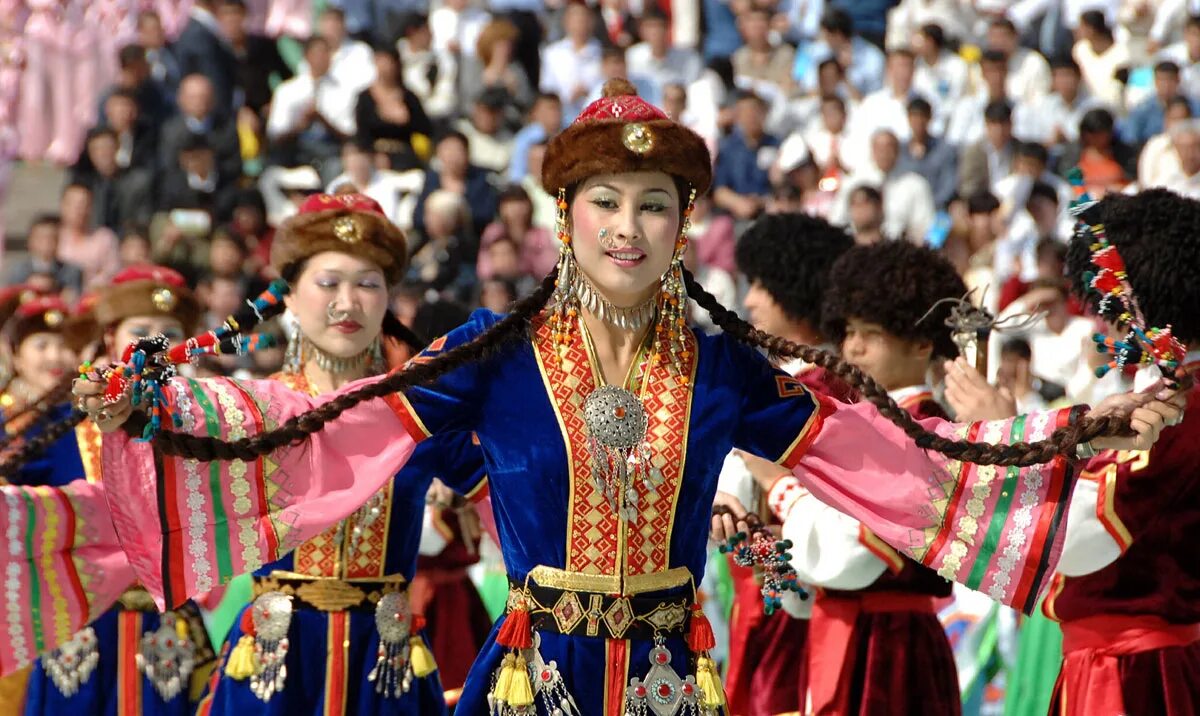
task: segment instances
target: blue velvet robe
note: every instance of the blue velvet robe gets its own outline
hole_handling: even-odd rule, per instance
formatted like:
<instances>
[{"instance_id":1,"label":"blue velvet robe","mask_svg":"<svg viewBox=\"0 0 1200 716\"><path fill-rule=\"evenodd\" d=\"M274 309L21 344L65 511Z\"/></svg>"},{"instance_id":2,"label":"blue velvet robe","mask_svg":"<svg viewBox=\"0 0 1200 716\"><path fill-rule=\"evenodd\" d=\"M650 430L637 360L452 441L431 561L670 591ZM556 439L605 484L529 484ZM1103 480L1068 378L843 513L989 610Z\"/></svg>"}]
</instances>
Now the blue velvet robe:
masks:
<instances>
[{"instance_id":1,"label":"blue velvet robe","mask_svg":"<svg viewBox=\"0 0 1200 716\"><path fill-rule=\"evenodd\" d=\"M508 575L518 585L539 565L565 570L576 589L611 593L690 596L703 575L711 510L721 463L734 445L781 462L803 448L804 437L817 418L815 402L796 380L776 371L754 351L727 336L686 335L690 356L683 361L688 383L640 356L630 384L638 386L651 421L647 433L657 460L663 458L665 482L650 496L641 485L641 511L637 521L622 524L594 487L590 470L582 466L586 441L575 440L574 453L565 433L579 435L582 402L597 382L581 340L576 340L562 363L556 362L548 339L513 344L495 358L453 370L431 388L410 389L405 397L426 433L437 436L476 431L486 457L494 511ZM633 677L645 678L652 641L564 635L540 632L542 658L555 661L584 716L612 716L624 713L625 688ZM462 716L486 716L492 676L507 650L494 642L500 619L467 679L456 713ZM495 314L477 310L468 323L433 343L425 355L432 356L472 339L499 319ZM666 639L676 672L682 676L696 673L683 636Z\"/></svg>"},{"instance_id":2,"label":"blue velvet robe","mask_svg":"<svg viewBox=\"0 0 1200 716\"><path fill-rule=\"evenodd\" d=\"M240 618L235 621L222 650L222 657L197 714L320 716L339 714L367 716L437 716L446 712L443 690L437 672L423 678L414 678L409 691L396 698L380 695L367 677L375 663L379 641L373 610L349 611L337 615L306 608L294 608L289 633L290 648L285 659L288 675L283 689L265 703L251 692L249 680L235 680L224 674L224 666L230 651L242 635ZM426 495L433 478L438 478L461 494L470 494L485 486L482 454L469 434L456 434L423 443L391 483L382 514L364 533L364 544L373 541L378 550L371 561L359 561L356 575L365 578L399 575L410 581L415 573ZM316 575L345 574L345 565L332 565L325 556L328 549L340 550L335 528L259 570L255 576L270 576L274 571ZM346 662L341 678L329 668L331 638L345 629L345 644L340 655Z\"/></svg>"}]
</instances>

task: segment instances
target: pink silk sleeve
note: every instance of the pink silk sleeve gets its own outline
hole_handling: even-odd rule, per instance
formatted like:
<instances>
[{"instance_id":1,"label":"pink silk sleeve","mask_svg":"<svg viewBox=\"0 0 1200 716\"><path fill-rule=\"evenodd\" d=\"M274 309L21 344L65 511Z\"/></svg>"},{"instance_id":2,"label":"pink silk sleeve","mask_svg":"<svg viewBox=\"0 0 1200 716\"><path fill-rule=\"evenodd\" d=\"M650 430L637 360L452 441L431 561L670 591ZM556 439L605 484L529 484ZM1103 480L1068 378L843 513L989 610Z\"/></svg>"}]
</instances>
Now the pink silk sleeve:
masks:
<instances>
[{"instance_id":1,"label":"pink silk sleeve","mask_svg":"<svg viewBox=\"0 0 1200 716\"><path fill-rule=\"evenodd\" d=\"M103 485L80 480L61 487L0 486L0 519L6 544L0 556L0 568L4 576L4 638L0 639L0 677L31 663L38 656L61 645L107 609L135 582L132 568L120 546L110 520Z\"/></svg>"},{"instance_id":2,"label":"pink silk sleeve","mask_svg":"<svg viewBox=\"0 0 1200 716\"><path fill-rule=\"evenodd\" d=\"M844 404L822 399L822 426L805 451L787 462L796 479L784 478L772 490L771 505L782 516L803 485L822 501L858 519L885 542L946 578L991 596L994 600L1030 613L1053 574L1062 548L1067 510L1074 481L1069 462L1060 456L1048 464L1024 468L975 465L952 460L936 452L923 450L868 403ZM937 418L920 421L923 426L945 437L998 444L1041 440L1071 420L1071 409L1030 414L1003 421L957 424Z\"/></svg>"},{"instance_id":3,"label":"pink silk sleeve","mask_svg":"<svg viewBox=\"0 0 1200 716\"><path fill-rule=\"evenodd\" d=\"M163 610L210 590L237 575L254 571L348 516L396 474L425 434L401 395L361 402L302 443L281 448L259 459L209 463L168 456L120 432L104 435L103 472L116 532L137 577ZM292 417L378 378L351 383L336 393L316 398L291 390L278 380L238 381L216 378L201 380L176 379L165 389L183 419L179 431L234 440L270 431Z\"/></svg>"}]
</instances>

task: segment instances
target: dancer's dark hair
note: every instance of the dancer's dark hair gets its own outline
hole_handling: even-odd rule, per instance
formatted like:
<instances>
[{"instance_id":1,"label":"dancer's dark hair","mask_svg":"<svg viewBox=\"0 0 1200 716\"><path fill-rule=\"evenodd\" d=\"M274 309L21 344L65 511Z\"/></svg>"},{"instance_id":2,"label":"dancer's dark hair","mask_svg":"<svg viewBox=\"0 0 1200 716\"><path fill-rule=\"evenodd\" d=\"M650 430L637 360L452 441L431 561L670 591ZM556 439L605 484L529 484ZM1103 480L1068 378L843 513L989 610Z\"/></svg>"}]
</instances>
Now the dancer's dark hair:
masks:
<instances>
[{"instance_id":1,"label":"dancer's dark hair","mask_svg":"<svg viewBox=\"0 0 1200 716\"><path fill-rule=\"evenodd\" d=\"M252 460L287 445L297 444L320 430L347 410L367 400L383 397L419 385L425 385L463 366L489 359L515 339L527 337L530 323L546 305L553 291L558 271L552 271L536 291L515 305L513 311L479 336L425 362L415 363L378 381L363 386L286 421L276 429L231 442L170 431L160 432L155 439L156 446L167 454L203 460ZM1117 434L1125 429L1123 417L1113 416L1097 419L1081 418L1056 431L1048 440L1000 445L950 440L924 429L889 397L886 391L862 371L830 353L761 332L722 305L698 283L689 271L684 272L688 295L709 312L715 324L738 341L765 349L776 356L800 359L833 372L879 409L880 413L903 430L919 446L971 463L1027 466L1048 462L1059 455L1070 455L1077 444L1102 436ZM128 421L127 430L141 431L135 421Z\"/></svg>"}]
</instances>

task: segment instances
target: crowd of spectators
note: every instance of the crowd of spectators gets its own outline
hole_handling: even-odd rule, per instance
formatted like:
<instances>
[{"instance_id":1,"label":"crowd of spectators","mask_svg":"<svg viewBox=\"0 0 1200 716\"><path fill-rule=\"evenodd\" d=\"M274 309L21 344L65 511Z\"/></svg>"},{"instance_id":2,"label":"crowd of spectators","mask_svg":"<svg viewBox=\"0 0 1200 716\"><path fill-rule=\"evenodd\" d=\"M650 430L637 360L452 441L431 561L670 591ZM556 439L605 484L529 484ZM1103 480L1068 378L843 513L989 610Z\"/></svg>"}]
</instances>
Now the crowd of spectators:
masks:
<instances>
[{"instance_id":1,"label":"crowd of spectators","mask_svg":"<svg viewBox=\"0 0 1200 716\"><path fill-rule=\"evenodd\" d=\"M23 251L4 260L3 282L38 282L77 298L132 263L150 260L180 269L217 316L271 278L268 261L272 232L308 194L351 185L375 198L410 238L411 268L394 301L398 316L411 323L434 305L502 309L534 286L556 261L555 202L539 184L546 143L615 77L626 77L644 97L703 136L715 157L715 185L693 213L690 264L722 300L737 307L746 287L739 283L733 249L744 226L765 212L806 211L845 226L859 242L904 240L937 246L961 271L977 302L1002 315L1033 312L1041 317L994 345L997 379L1015 384L1027 407L1041 400L1088 399L1086 338L1094 326L1064 291L1063 260L1073 197L1159 186L1200 198L1200 14L1200 3L1181 0L314 0L0 0L0 207L16 161L54 163L67 169L57 213L37 216L27 228Z\"/></svg>"}]
</instances>

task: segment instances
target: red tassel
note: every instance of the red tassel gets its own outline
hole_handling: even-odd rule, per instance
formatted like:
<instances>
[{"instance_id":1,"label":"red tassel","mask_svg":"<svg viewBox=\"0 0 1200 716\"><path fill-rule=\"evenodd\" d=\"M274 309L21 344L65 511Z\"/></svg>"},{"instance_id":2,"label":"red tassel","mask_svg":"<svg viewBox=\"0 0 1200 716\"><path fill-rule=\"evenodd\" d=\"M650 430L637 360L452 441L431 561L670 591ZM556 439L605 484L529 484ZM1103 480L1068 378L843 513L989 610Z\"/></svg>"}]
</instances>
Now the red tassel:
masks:
<instances>
[{"instance_id":1,"label":"red tassel","mask_svg":"<svg viewBox=\"0 0 1200 716\"><path fill-rule=\"evenodd\" d=\"M714 634L710 623L699 604L693 604L690 608L692 612L687 637L687 642L690 650L694 653L700 653L713 649L716 643Z\"/></svg>"},{"instance_id":2,"label":"red tassel","mask_svg":"<svg viewBox=\"0 0 1200 716\"><path fill-rule=\"evenodd\" d=\"M243 634L253 637L256 636L256 629L253 618L253 606L244 610L240 619L240 628Z\"/></svg>"},{"instance_id":3,"label":"red tassel","mask_svg":"<svg viewBox=\"0 0 1200 716\"><path fill-rule=\"evenodd\" d=\"M1110 270L1115 273L1122 273L1126 270L1122 259L1115 247L1109 246L1093 254L1092 261L1098 268Z\"/></svg>"},{"instance_id":4,"label":"red tassel","mask_svg":"<svg viewBox=\"0 0 1200 716\"><path fill-rule=\"evenodd\" d=\"M411 618L410 634L416 634L424 629L426 625L426 620L424 616L420 614L414 614Z\"/></svg>"},{"instance_id":5,"label":"red tassel","mask_svg":"<svg viewBox=\"0 0 1200 716\"><path fill-rule=\"evenodd\" d=\"M533 643L530 616L528 610L522 607L509 612L496 637L496 643L508 648L519 649L526 649L531 648Z\"/></svg>"}]
</instances>

